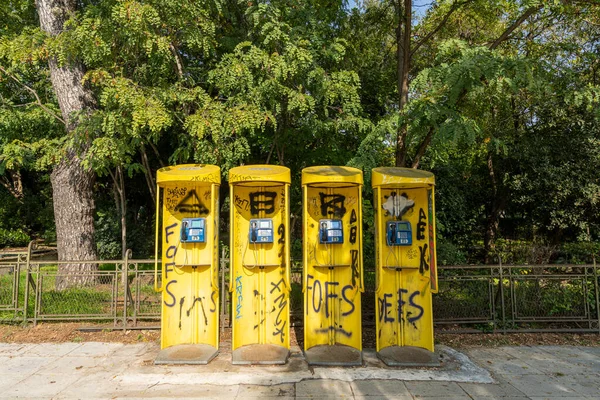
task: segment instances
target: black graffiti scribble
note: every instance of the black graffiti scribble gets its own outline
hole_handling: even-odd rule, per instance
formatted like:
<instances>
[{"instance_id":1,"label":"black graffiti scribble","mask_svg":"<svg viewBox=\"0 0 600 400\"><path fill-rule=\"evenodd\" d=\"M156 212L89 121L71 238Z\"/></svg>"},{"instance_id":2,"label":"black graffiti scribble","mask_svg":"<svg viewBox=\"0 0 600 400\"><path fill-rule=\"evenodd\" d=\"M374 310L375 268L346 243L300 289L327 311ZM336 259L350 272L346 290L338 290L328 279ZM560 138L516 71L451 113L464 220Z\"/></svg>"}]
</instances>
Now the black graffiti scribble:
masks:
<instances>
[{"instance_id":1,"label":"black graffiti scribble","mask_svg":"<svg viewBox=\"0 0 600 400\"><path fill-rule=\"evenodd\" d=\"M320 192L319 194L320 198L321 208L321 215L325 217L330 216L334 216L338 218L342 218L346 213L345 202L345 196L337 194L328 195L328 194Z\"/></svg>"},{"instance_id":2,"label":"black graffiti scribble","mask_svg":"<svg viewBox=\"0 0 600 400\"><path fill-rule=\"evenodd\" d=\"M331 331L341 334L349 338L352 336L352 332L347 331L341 328L342 327L339 328L334 326L330 326L326 328L320 328L315 330L315 333L320 334L327 333Z\"/></svg>"},{"instance_id":3,"label":"black graffiti scribble","mask_svg":"<svg viewBox=\"0 0 600 400\"><path fill-rule=\"evenodd\" d=\"M205 323L205 325L208 325L208 319L205 310L203 302L201 297L194 297L191 307L186 311L187 316L189 317L192 310L197 302L199 302L201 306L201 308L203 315Z\"/></svg>"},{"instance_id":4,"label":"black graffiti scribble","mask_svg":"<svg viewBox=\"0 0 600 400\"><path fill-rule=\"evenodd\" d=\"M285 288L285 281L282 277L277 283L273 282L270 283L272 287L272 288L269 293L272 294L276 289L278 292L278 293L282 292L282 289L280 287L280 286L282 283Z\"/></svg>"},{"instance_id":5,"label":"black graffiti scribble","mask_svg":"<svg viewBox=\"0 0 600 400\"><path fill-rule=\"evenodd\" d=\"M182 310L185 298L185 296L182 296L179 303L179 328L181 331L182 325L181 321L182 317Z\"/></svg>"},{"instance_id":6,"label":"black graffiti scribble","mask_svg":"<svg viewBox=\"0 0 600 400\"><path fill-rule=\"evenodd\" d=\"M355 225L356 226L351 226L350 231L350 236L349 240L351 244L355 244L357 239L357 226ZM353 208L350 219L350 223L351 225L356 223L357 219L356 212Z\"/></svg>"},{"instance_id":7,"label":"black graffiti scribble","mask_svg":"<svg viewBox=\"0 0 600 400\"><path fill-rule=\"evenodd\" d=\"M357 286L357 281L360 277L359 265L358 261L359 257L359 253L358 250L351 250L351 257L352 261L351 265L352 273L352 286L355 287Z\"/></svg>"},{"instance_id":8,"label":"black graffiti scribble","mask_svg":"<svg viewBox=\"0 0 600 400\"><path fill-rule=\"evenodd\" d=\"M428 263L426 258L428 246L427 244L422 245L424 246L419 246L420 254L420 263L419 270L422 275L425 271L429 271L429 263Z\"/></svg>"},{"instance_id":9,"label":"black graffiti scribble","mask_svg":"<svg viewBox=\"0 0 600 400\"><path fill-rule=\"evenodd\" d=\"M276 192L254 192L249 194L250 200L250 211L252 215L258 215L261 211L267 214L272 214L275 210L275 199L277 195Z\"/></svg>"},{"instance_id":10,"label":"black graffiti scribble","mask_svg":"<svg viewBox=\"0 0 600 400\"><path fill-rule=\"evenodd\" d=\"M388 293L384 293L384 294L383 298L378 298L379 306L379 321L382 322L394 322L394 318L389 317L390 311L391 311L392 303L388 302L388 298L392 298L392 294Z\"/></svg>"},{"instance_id":11,"label":"black graffiti scribble","mask_svg":"<svg viewBox=\"0 0 600 400\"><path fill-rule=\"evenodd\" d=\"M419 221L417 225L417 233L416 231L417 240L425 240L425 231L427 224L426 222L427 218L425 213L422 207L419 211Z\"/></svg>"},{"instance_id":12,"label":"black graffiti scribble","mask_svg":"<svg viewBox=\"0 0 600 400\"><path fill-rule=\"evenodd\" d=\"M280 337L281 343L284 343L284 338L285 334L284 330L287 323L287 321L284 321L283 326L282 324L281 328L277 327L275 327L275 331L273 332L273 336L275 336L279 335Z\"/></svg>"},{"instance_id":13,"label":"black graffiti scribble","mask_svg":"<svg viewBox=\"0 0 600 400\"><path fill-rule=\"evenodd\" d=\"M198 196L195 189L189 192L174 208L175 212L196 214L199 215L206 215L209 211L201 201Z\"/></svg>"}]
</instances>

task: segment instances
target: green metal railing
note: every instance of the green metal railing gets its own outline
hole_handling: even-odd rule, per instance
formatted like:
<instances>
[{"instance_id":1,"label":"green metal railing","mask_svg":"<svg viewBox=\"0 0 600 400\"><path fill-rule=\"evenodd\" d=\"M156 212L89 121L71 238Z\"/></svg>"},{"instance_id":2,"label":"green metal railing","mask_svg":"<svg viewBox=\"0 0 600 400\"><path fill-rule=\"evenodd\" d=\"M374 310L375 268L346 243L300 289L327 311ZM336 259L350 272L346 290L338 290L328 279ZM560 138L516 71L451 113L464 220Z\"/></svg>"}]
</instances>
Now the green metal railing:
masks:
<instances>
[{"instance_id":1,"label":"green metal railing","mask_svg":"<svg viewBox=\"0 0 600 400\"><path fill-rule=\"evenodd\" d=\"M439 329L473 328L485 331L504 332L600 332L599 272L595 263L591 265L452 266L439 267L439 293L433 295L433 308L434 322ZM31 243L27 251L13 254L9 260L0 260L0 322L81 321L102 321L124 329L149 321L159 322L161 311L161 295L154 290L154 260L134 260L129 250L123 260L61 261L36 260L31 257L35 246ZM297 325L303 322L302 263L297 260L292 263L291 278L292 291L290 297L292 324ZM374 325L377 317L375 310L375 271L365 270L363 302L363 325ZM220 261L221 311L221 327L229 326L230 296L228 288L229 261L223 253Z\"/></svg>"}]
</instances>

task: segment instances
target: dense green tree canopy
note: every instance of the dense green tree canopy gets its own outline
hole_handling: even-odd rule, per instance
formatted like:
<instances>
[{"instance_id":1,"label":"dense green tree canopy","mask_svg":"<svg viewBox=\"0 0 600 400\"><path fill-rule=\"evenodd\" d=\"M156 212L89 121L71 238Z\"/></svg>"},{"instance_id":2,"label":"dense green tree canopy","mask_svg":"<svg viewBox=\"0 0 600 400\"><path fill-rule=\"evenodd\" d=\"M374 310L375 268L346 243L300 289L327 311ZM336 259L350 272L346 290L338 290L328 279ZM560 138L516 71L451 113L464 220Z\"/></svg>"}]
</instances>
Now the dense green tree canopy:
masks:
<instances>
[{"instance_id":1,"label":"dense green tree canopy","mask_svg":"<svg viewBox=\"0 0 600 400\"><path fill-rule=\"evenodd\" d=\"M92 169L99 179L95 182L97 238L101 256L117 256L122 242L140 253L148 253L147 237L152 237L154 174L162 165L191 162L221 165L225 178L229 168L246 163L273 163L289 166L297 178L302 167L321 164L352 165L364 169L366 198L370 198L370 168L387 164L430 169L437 174L440 251L450 248L477 261L490 260L498 240L523 240L557 246L565 242L600 240L600 28L600 5L592 1L516 0L437 0L418 12L410 0L369 0L361 2L306 0L188 2L179 0L113 0L80 2L56 37L42 31L34 0L7 0L0 5L0 198L0 214L16 216L0 220L0 230L52 239L53 226L48 174L73 150L81 150L82 167ZM96 104L88 112L71 116L79 122L74 130L61 114L48 63L55 59L60 66L83 65L84 74L80 84L92 92ZM300 213L299 180L293 183L294 214ZM33 204L43 212L33 216L25 210ZM300 226L296 223L293 235L300 239ZM129 237L123 230L129 221Z\"/></svg>"}]
</instances>

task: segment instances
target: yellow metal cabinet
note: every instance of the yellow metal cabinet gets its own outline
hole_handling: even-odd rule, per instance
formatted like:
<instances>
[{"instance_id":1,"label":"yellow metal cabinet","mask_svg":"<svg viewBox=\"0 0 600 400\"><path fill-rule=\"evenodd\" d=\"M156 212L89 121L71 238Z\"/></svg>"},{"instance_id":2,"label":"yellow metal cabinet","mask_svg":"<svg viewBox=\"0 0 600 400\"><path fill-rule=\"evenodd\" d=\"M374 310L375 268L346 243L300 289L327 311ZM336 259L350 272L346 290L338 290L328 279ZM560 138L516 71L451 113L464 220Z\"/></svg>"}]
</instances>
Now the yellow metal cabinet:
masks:
<instances>
[{"instance_id":1,"label":"yellow metal cabinet","mask_svg":"<svg viewBox=\"0 0 600 400\"><path fill-rule=\"evenodd\" d=\"M337 166L315 166L302 169L303 203L303 238L304 280L303 284L304 306L304 339L305 355L309 364L318 365L362 365L361 295L363 291L362 246L362 192L363 178L362 171L354 168Z\"/></svg>"},{"instance_id":2,"label":"yellow metal cabinet","mask_svg":"<svg viewBox=\"0 0 600 400\"><path fill-rule=\"evenodd\" d=\"M434 353L432 302L432 293L438 292L435 247L435 218L434 195L435 178L431 172L405 168L375 168L372 173L376 230L376 305L377 351L380 358L389 365L436 365L437 361Z\"/></svg>"},{"instance_id":3,"label":"yellow metal cabinet","mask_svg":"<svg viewBox=\"0 0 600 400\"><path fill-rule=\"evenodd\" d=\"M232 363L237 364L282 364L287 361L290 345L289 301L290 285L289 220L289 188L291 180L290 171L287 167L268 165L249 165L234 168L229 171L230 197L231 205L230 236L231 272L230 289L232 293Z\"/></svg>"},{"instance_id":4,"label":"yellow metal cabinet","mask_svg":"<svg viewBox=\"0 0 600 400\"><path fill-rule=\"evenodd\" d=\"M209 362L218 352L219 318L218 252L219 202L220 170L218 166L196 164L166 167L157 171L156 248L156 256L158 260L158 239L162 236L162 279L160 287L156 278L156 289L162 291L161 350L155 362L159 364L174 363L188 363L203 364ZM159 208L162 199L162 214Z\"/></svg>"}]
</instances>

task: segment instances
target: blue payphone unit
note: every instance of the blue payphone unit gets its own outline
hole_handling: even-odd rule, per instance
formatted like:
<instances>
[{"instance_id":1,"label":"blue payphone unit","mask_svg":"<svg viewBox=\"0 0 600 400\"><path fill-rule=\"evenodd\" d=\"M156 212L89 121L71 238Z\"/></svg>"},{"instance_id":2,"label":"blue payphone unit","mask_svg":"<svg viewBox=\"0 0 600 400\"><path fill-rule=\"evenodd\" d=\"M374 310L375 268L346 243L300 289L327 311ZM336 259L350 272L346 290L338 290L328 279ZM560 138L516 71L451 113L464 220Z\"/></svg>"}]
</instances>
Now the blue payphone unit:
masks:
<instances>
[{"instance_id":1,"label":"blue payphone unit","mask_svg":"<svg viewBox=\"0 0 600 400\"><path fill-rule=\"evenodd\" d=\"M410 222L406 221L392 221L387 222L386 226L387 246L407 246L412 245L412 230Z\"/></svg>"},{"instance_id":2,"label":"blue payphone unit","mask_svg":"<svg viewBox=\"0 0 600 400\"><path fill-rule=\"evenodd\" d=\"M340 244L344 242L343 233L343 228L342 221L337 219L321 219L319 222L319 244Z\"/></svg>"},{"instance_id":3,"label":"blue payphone unit","mask_svg":"<svg viewBox=\"0 0 600 400\"><path fill-rule=\"evenodd\" d=\"M181 226L181 232L180 241L183 243L205 243L206 239L206 222L205 218L183 218Z\"/></svg>"},{"instance_id":4,"label":"blue payphone unit","mask_svg":"<svg viewBox=\"0 0 600 400\"><path fill-rule=\"evenodd\" d=\"M251 219L250 222L249 239L250 243L256 243L260 244L267 243L273 243L273 223L272 219L268 218L266 219Z\"/></svg>"}]
</instances>

